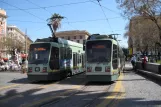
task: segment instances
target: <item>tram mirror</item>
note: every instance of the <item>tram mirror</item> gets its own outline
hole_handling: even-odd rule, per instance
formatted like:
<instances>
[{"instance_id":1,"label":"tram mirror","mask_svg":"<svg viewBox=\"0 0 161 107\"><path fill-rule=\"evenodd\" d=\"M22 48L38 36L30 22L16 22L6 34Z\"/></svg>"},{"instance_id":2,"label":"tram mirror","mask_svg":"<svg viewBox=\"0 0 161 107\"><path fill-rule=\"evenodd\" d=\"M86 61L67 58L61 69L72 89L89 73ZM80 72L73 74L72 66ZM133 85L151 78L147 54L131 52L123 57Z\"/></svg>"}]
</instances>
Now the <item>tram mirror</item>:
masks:
<instances>
[{"instance_id":1,"label":"tram mirror","mask_svg":"<svg viewBox=\"0 0 161 107\"><path fill-rule=\"evenodd\" d=\"M83 44L83 49L85 52L85 46Z\"/></svg>"},{"instance_id":2,"label":"tram mirror","mask_svg":"<svg viewBox=\"0 0 161 107\"><path fill-rule=\"evenodd\" d=\"M83 40L83 50L85 50L86 42L86 40Z\"/></svg>"}]
</instances>

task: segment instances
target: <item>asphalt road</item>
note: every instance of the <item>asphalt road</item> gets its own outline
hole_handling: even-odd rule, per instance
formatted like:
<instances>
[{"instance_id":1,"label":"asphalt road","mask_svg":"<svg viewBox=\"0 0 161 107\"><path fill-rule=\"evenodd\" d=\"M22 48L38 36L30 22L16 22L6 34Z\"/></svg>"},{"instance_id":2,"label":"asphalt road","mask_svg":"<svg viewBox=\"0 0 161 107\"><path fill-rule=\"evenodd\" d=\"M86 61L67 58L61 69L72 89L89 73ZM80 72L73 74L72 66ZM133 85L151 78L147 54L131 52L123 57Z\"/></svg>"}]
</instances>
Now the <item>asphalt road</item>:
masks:
<instances>
[{"instance_id":1,"label":"asphalt road","mask_svg":"<svg viewBox=\"0 0 161 107\"><path fill-rule=\"evenodd\" d=\"M117 81L113 82L104 83L96 82L92 83L87 81L84 73L70 77L60 81L45 82L29 83L26 74L6 72L0 72L0 107L33 107L37 106L44 107L105 107L103 106L112 107L152 107L161 107L161 83L150 80L143 76L131 71L131 65L126 63L126 68L125 73L122 74Z\"/></svg>"}]
</instances>

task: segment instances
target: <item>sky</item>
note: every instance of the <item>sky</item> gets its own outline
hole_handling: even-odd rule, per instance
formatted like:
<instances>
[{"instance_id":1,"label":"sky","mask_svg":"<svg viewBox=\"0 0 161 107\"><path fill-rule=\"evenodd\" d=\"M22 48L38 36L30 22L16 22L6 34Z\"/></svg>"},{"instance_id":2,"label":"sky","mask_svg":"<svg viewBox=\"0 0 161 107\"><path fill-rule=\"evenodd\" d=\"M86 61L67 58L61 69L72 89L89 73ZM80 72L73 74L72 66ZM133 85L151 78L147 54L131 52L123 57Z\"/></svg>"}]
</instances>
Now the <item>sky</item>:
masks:
<instances>
[{"instance_id":1,"label":"sky","mask_svg":"<svg viewBox=\"0 0 161 107\"><path fill-rule=\"evenodd\" d=\"M23 32L27 31L27 35L34 41L38 38L43 38L48 37L51 35L51 31L47 25L47 21L46 20L51 17L52 14L57 13L65 17L67 17L62 20L61 24L61 28L57 30L59 31L76 30L85 30L89 32L91 34L97 34L95 33L104 34L121 34L117 36L118 40L121 40L119 44L123 47L128 47L127 40L128 39L123 37L125 32L125 27L128 23L128 20L125 20L121 15L121 10L117 8L116 0L101 0L100 2L101 6L99 5L98 4L97 0L0 0L0 8L4 9L6 12L8 17L7 20L7 25L14 25L16 26Z\"/></svg>"}]
</instances>

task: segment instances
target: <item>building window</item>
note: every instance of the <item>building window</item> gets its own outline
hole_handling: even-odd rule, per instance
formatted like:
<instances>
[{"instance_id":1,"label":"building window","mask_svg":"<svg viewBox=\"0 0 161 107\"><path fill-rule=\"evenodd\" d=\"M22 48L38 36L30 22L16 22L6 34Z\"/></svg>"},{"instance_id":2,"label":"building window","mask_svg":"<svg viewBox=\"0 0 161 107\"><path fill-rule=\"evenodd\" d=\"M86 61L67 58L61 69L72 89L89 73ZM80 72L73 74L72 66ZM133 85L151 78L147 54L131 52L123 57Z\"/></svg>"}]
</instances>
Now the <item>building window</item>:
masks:
<instances>
[{"instance_id":1,"label":"building window","mask_svg":"<svg viewBox=\"0 0 161 107\"><path fill-rule=\"evenodd\" d=\"M68 40L70 40L70 37L68 35Z\"/></svg>"},{"instance_id":2,"label":"building window","mask_svg":"<svg viewBox=\"0 0 161 107\"><path fill-rule=\"evenodd\" d=\"M74 39L76 39L76 36L74 36Z\"/></svg>"},{"instance_id":3,"label":"building window","mask_svg":"<svg viewBox=\"0 0 161 107\"><path fill-rule=\"evenodd\" d=\"M79 40L76 41L79 43Z\"/></svg>"},{"instance_id":4,"label":"building window","mask_svg":"<svg viewBox=\"0 0 161 107\"><path fill-rule=\"evenodd\" d=\"M82 36L80 36L80 39L82 39Z\"/></svg>"}]
</instances>

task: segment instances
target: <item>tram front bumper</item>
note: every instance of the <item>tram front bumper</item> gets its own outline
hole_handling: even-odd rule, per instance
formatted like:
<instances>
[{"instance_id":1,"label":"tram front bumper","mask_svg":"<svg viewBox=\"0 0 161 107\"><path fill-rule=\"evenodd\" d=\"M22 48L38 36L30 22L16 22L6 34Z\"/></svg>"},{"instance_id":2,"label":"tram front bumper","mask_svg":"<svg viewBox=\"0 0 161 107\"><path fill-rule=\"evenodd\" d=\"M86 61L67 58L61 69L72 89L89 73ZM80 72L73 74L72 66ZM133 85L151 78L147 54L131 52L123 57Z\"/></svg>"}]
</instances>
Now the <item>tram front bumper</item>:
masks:
<instances>
[{"instance_id":1,"label":"tram front bumper","mask_svg":"<svg viewBox=\"0 0 161 107\"><path fill-rule=\"evenodd\" d=\"M60 79L60 75L56 75L59 73L28 73L27 76L28 76L28 80L31 81L41 81L54 80L59 80Z\"/></svg>"}]
</instances>

